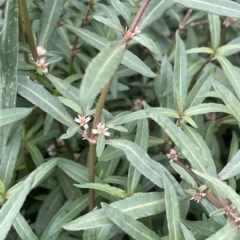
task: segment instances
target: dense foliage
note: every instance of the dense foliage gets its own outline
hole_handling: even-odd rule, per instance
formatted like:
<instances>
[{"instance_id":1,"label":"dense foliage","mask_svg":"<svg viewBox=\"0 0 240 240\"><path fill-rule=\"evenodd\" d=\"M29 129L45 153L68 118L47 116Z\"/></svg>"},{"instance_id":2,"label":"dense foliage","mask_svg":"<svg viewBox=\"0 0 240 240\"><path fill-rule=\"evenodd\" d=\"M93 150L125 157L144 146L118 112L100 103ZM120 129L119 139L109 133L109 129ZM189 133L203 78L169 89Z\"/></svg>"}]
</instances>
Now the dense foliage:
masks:
<instances>
[{"instance_id":1,"label":"dense foliage","mask_svg":"<svg viewBox=\"0 0 240 240\"><path fill-rule=\"evenodd\" d=\"M239 26L240 1L218 0L51 0L0 0L0 196L0 239L47 240L54 239L67 240L82 239L86 240L155 239L174 240L191 239L239 239L240 211L239 183L240 171L239 131L240 117L240 34Z\"/></svg>"}]
</instances>

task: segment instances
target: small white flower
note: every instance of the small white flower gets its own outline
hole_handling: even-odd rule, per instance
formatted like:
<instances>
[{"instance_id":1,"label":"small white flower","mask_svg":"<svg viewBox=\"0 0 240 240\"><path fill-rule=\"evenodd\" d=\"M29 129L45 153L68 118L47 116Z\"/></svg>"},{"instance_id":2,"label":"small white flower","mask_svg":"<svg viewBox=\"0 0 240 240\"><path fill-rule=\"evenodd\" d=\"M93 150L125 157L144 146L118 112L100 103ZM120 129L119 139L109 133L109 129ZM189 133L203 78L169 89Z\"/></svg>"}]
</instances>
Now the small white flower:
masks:
<instances>
[{"instance_id":1,"label":"small white flower","mask_svg":"<svg viewBox=\"0 0 240 240\"><path fill-rule=\"evenodd\" d=\"M47 53L46 49L42 46L37 46L36 51L37 49L38 56L42 56L46 54Z\"/></svg>"},{"instance_id":2,"label":"small white flower","mask_svg":"<svg viewBox=\"0 0 240 240\"><path fill-rule=\"evenodd\" d=\"M45 74L48 73L48 68L47 70L48 63L45 63L45 58L41 58L36 61L38 62L35 62L38 72L39 72L39 70L43 73Z\"/></svg>"},{"instance_id":3,"label":"small white flower","mask_svg":"<svg viewBox=\"0 0 240 240\"><path fill-rule=\"evenodd\" d=\"M207 194L200 192L198 193L197 193L191 196L193 197L189 200L193 200L198 202L197 203L199 203L199 201Z\"/></svg>"},{"instance_id":4,"label":"small white flower","mask_svg":"<svg viewBox=\"0 0 240 240\"><path fill-rule=\"evenodd\" d=\"M97 125L97 129L92 129L92 133L97 135L101 135L110 136L110 133L106 131L110 128L106 128L104 123L103 125L101 122Z\"/></svg>"},{"instance_id":5,"label":"small white flower","mask_svg":"<svg viewBox=\"0 0 240 240\"><path fill-rule=\"evenodd\" d=\"M57 145L60 147L64 146L64 141L61 139L57 139Z\"/></svg>"},{"instance_id":6,"label":"small white flower","mask_svg":"<svg viewBox=\"0 0 240 240\"><path fill-rule=\"evenodd\" d=\"M172 148L169 153L168 155L167 153L167 157L172 160L176 160L175 161L179 158L177 157L181 154L177 153L177 151L173 148Z\"/></svg>"},{"instance_id":7,"label":"small white flower","mask_svg":"<svg viewBox=\"0 0 240 240\"><path fill-rule=\"evenodd\" d=\"M233 22L237 21L237 18L234 18L228 17L224 20L223 25L225 25L225 27L226 27L230 26Z\"/></svg>"},{"instance_id":8,"label":"small white flower","mask_svg":"<svg viewBox=\"0 0 240 240\"><path fill-rule=\"evenodd\" d=\"M78 115L78 118L75 118L75 122L79 123L81 127L82 125L86 131L88 128L88 124L87 124L91 119L91 118L89 115L88 117L84 116Z\"/></svg>"},{"instance_id":9,"label":"small white flower","mask_svg":"<svg viewBox=\"0 0 240 240\"><path fill-rule=\"evenodd\" d=\"M57 152L56 151L55 145L53 144L52 144L47 148L49 149L47 149L49 156L53 156L51 157L56 156Z\"/></svg>"}]
</instances>

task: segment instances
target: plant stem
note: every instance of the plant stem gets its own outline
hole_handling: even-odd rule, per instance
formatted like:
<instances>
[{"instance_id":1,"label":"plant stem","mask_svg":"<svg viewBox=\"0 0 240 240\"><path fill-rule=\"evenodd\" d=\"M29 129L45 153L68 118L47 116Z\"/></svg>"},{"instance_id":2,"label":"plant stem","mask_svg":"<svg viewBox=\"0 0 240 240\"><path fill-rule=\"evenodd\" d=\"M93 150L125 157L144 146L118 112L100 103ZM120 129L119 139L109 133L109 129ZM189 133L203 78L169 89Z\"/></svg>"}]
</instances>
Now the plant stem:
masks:
<instances>
[{"instance_id":1,"label":"plant stem","mask_svg":"<svg viewBox=\"0 0 240 240\"><path fill-rule=\"evenodd\" d=\"M34 61L38 61L37 60L39 57L37 53L35 42L33 36L31 25L30 21L27 7L26 2L26 0L19 0L19 7L20 5L21 14L23 18L25 29L26 34L29 46L33 57Z\"/></svg>"}]
</instances>

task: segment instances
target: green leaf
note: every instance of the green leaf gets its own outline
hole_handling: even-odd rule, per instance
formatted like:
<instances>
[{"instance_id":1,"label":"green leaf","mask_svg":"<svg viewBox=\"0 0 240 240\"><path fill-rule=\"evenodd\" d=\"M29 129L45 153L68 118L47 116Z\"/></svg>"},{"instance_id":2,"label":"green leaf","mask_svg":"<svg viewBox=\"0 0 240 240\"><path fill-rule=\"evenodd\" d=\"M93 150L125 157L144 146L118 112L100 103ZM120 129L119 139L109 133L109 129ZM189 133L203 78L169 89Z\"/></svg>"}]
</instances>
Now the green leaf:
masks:
<instances>
[{"instance_id":1,"label":"green leaf","mask_svg":"<svg viewBox=\"0 0 240 240\"><path fill-rule=\"evenodd\" d=\"M212 171L210 166L200 149L196 146L188 136L168 118L163 114L160 112L156 113L152 108L150 108L146 103L144 107L146 111L146 112L149 116L152 119L163 128L163 129L169 136L176 145L181 151L182 153L192 165L192 167L206 173L208 172L211 173ZM198 160L201 159L201 161Z\"/></svg>"},{"instance_id":2,"label":"green leaf","mask_svg":"<svg viewBox=\"0 0 240 240\"><path fill-rule=\"evenodd\" d=\"M103 151L105 147L105 139L104 135L99 135L97 140L96 153L98 158L100 157L103 152Z\"/></svg>"},{"instance_id":3,"label":"green leaf","mask_svg":"<svg viewBox=\"0 0 240 240\"><path fill-rule=\"evenodd\" d=\"M66 2L66 0L52 0L50 1L46 1L44 5L43 11L40 19L39 36L38 46L46 46L48 41L52 34L54 29L57 27L57 22L59 19L63 8Z\"/></svg>"},{"instance_id":4,"label":"green leaf","mask_svg":"<svg viewBox=\"0 0 240 240\"><path fill-rule=\"evenodd\" d=\"M13 223L13 225L16 231L21 238L21 239L28 240L38 240L38 238L33 231L26 220L21 214L22 213L18 213Z\"/></svg>"},{"instance_id":5,"label":"green leaf","mask_svg":"<svg viewBox=\"0 0 240 240\"><path fill-rule=\"evenodd\" d=\"M183 42L179 36L178 30L176 33L176 44L175 55L174 76L174 84L173 86L175 106L179 113L182 113L185 101L187 94L188 83L187 82L187 63L185 47Z\"/></svg>"},{"instance_id":6,"label":"green leaf","mask_svg":"<svg viewBox=\"0 0 240 240\"><path fill-rule=\"evenodd\" d=\"M115 158L118 158L124 155L124 152L119 149L113 148L115 147L107 146L103 152L99 159L99 161L107 161L111 160Z\"/></svg>"},{"instance_id":7,"label":"green leaf","mask_svg":"<svg viewBox=\"0 0 240 240\"><path fill-rule=\"evenodd\" d=\"M185 225L192 230L197 231L199 233L204 235L205 236L210 236L218 230L219 230L220 226L212 219L211 218L203 221L192 221L182 220L182 221L184 224Z\"/></svg>"},{"instance_id":8,"label":"green leaf","mask_svg":"<svg viewBox=\"0 0 240 240\"><path fill-rule=\"evenodd\" d=\"M37 148L38 147L31 142L29 141L25 143L25 145L31 156L33 161L34 162L36 167L38 167L44 163L45 161L43 157L41 152L39 152L41 151Z\"/></svg>"},{"instance_id":9,"label":"green leaf","mask_svg":"<svg viewBox=\"0 0 240 240\"><path fill-rule=\"evenodd\" d=\"M73 27L69 25L65 25L65 27L73 32L80 37L89 44L93 46L99 50L102 50L109 42L109 40L87 30L80 28ZM126 50L121 63L126 66L143 75L151 78L156 76L146 64L142 61L135 55L129 51L127 50Z\"/></svg>"},{"instance_id":10,"label":"green leaf","mask_svg":"<svg viewBox=\"0 0 240 240\"><path fill-rule=\"evenodd\" d=\"M231 63L229 60L224 57L218 56L217 55L217 60L218 60L222 67L224 72L229 80L234 89L236 94L240 100L240 87L239 76L240 78L239 72Z\"/></svg>"},{"instance_id":11,"label":"green leaf","mask_svg":"<svg viewBox=\"0 0 240 240\"><path fill-rule=\"evenodd\" d=\"M58 187L51 191L47 197L45 199L42 205L41 206L36 219L35 228L37 235L41 235L48 225L53 217L64 203L64 196L59 186Z\"/></svg>"},{"instance_id":12,"label":"green leaf","mask_svg":"<svg viewBox=\"0 0 240 240\"><path fill-rule=\"evenodd\" d=\"M76 187L83 188L89 188L99 190L110 194L111 195L121 198L125 198L129 195L126 192L118 188L114 187L111 186L107 184L95 183L86 183L84 184L75 184Z\"/></svg>"},{"instance_id":13,"label":"green leaf","mask_svg":"<svg viewBox=\"0 0 240 240\"><path fill-rule=\"evenodd\" d=\"M127 140L120 139L117 139L113 140L107 140L106 143L107 144L122 150L125 154L128 160L139 172L146 177L151 181L161 188L163 188L163 182L162 175L164 171L167 175L168 175L172 182L173 182L174 186L180 195L184 195L183 191L179 185L179 184L167 170L166 168L159 163L151 159L147 153L140 147L136 144Z\"/></svg>"},{"instance_id":14,"label":"green leaf","mask_svg":"<svg viewBox=\"0 0 240 240\"><path fill-rule=\"evenodd\" d=\"M1 127L8 124L15 122L24 118L30 114L32 110L31 108L10 108L6 109L0 109L0 127Z\"/></svg>"},{"instance_id":15,"label":"green leaf","mask_svg":"<svg viewBox=\"0 0 240 240\"><path fill-rule=\"evenodd\" d=\"M234 132L232 132L232 137L230 149L228 157L228 162L230 162L230 161L237 152L239 148L239 143L237 134Z\"/></svg>"},{"instance_id":16,"label":"green leaf","mask_svg":"<svg viewBox=\"0 0 240 240\"><path fill-rule=\"evenodd\" d=\"M170 237L170 239L175 240L177 240L182 239L182 235L180 225L180 215L179 204L177 194L171 182L165 174L166 173L163 173L163 177L165 197L166 208L166 212L168 223L168 229Z\"/></svg>"},{"instance_id":17,"label":"green leaf","mask_svg":"<svg viewBox=\"0 0 240 240\"><path fill-rule=\"evenodd\" d=\"M117 208L126 214L136 219L153 215L160 213L165 211L165 207L164 192L150 192L148 193L140 193L122 200L109 204L113 207ZM64 229L71 231L75 231L95 228L108 226L112 226L113 224L108 218L102 209L98 209L87 214L63 226Z\"/></svg>"},{"instance_id":18,"label":"green leaf","mask_svg":"<svg viewBox=\"0 0 240 240\"><path fill-rule=\"evenodd\" d=\"M221 193L222 197L224 196L231 201L238 210L240 209L240 196L229 186L225 183L218 179L218 178L210 176L209 174L201 173L198 171L193 169L194 173L195 173L202 178L207 180L207 181L212 183L215 186L221 190Z\"/></svg>"},{"instance_id":19,"label":"green leaf","mask_svg":"<svg viewBox=\"0 0 240 240\"><path fill-rule=\"evenodd\" d=\"M161 1L150 1L146 10L143 14L138 25L138 28L142 30L156 20L162 16L164 12L170 9L175 3L173 0L163 0Z\"/></svg>"},{"instance_id":20,"label":"green leaf","mask_svg":"<svg viewBox=\"0 0 240 240\"><path fill-rule=\"evenodd\" d=\"M25 181L21 182L16 190L2 207L0 211L0 230L1 234L0 239L4 240L11 227L12 224L20 210L29 192L30 192L34 177L36 177L32 173Z\"/></svg>"},{"instance_id":21,"label":"green leaf","mask_svg":"<svg viewBox=\"0 0 240 240\"><path fill-rule=\"evenodd\" d=\"M0 95L0 109L10 108L14 108L15 106L17 90L17 78L16 80L18 57L19 40L18 21L18 1L7 1L7 3L4 12L5 18L4 25L4 29L1 28L0 43L1 54L0 55L0 86L1 90ZM0 160L8 139L9 132L11 128L11 125L8 126L0 127Z\"/></svg>"},{"instance_id":22,"label":"green leaf","mask_svg":"<svg viewBox=\"0 0 240 240\"><path fill-rule=\"evenodd\" d=\"M138 121L136 137L135 138L135 143L139 145L143 150L147 151L148 147L148 141L149 131L148 120L146 119L142 119ZM129 194L133 194L135 191L139 182L141 175L141 173L135 168L131 165L129 166L128 175L128 192Z\"/></svg>"},{"instance_id":23,"label":"green leaf","mask_svg":"<svg viewBox=\"0 0 240 240\"><path fill-rule=\"evenodd\" d=\"M71 100L77 104L80 104L78 96L79 94L79 89L78 89L75 87L74 87L67 82L67 79L63 80L60 79L52 75L48 74L47 73L47 77L51 82L64 97L70 100Z\"/></svg>"},{"instance_id":24,"label":"green leaf","mask_svg":"<svg viewBox=\"0 0 240 240\"><path fill-rule=\"evenodd\" d=\"M180 222L180 224L182 231L183 234L185 239L188 240L195 240L195 238L192 233L184 224Z\"/></svg>"},{"instance_id":25,"label":"green leaf","mask_svg":"<svg viewBox=\"0 0 240 240\"><path fill-rule=\"evenodd\" d=\"M231 110L230 112L229 108L222 104L210 103L204 103L188 108L190 109L185 110L183 114L187 116L191 116L196 115L209 113L214 112L222 112L226 113L231 114Z\"/></svg>"},{"instance_id":26,"label":"green leaf","mask_svg":"<svg viewBox=\"0 0 240 240\"><path fill-rule=\"evenodd\" d=\"M59 100L65 105L69 107L79 114L82 115L83 113L82 108L77 104L73 101L65 98L63 97L58 97Z\"/></svg>"},{"instance_id":27,"label":"green leaf","mask_svg":"<svg viewBox=\"0 0 240 240\"><path fill-rule=\"evenodd\" d=\"M54 118L49 114L47 114L47 115L44 122L44 134L45 136L48 132L49 133L50 130L53 122L54 120Z\"/></svg>"},{"instance_id":28,"label":"green leaf","mask_svg":"<svg viewBox=\"0 0 240 240\"><path fill-rule=\"evenodd\" d=\"M224 181L225 180L235 176L240 173L240 150L239 150L222 170L218 175L220 180Z\"/></svg>"},{"instance_id":29,"label":"green leaf","mask_svg":"<svg viewBox=\"0 0 240 240\"><path fill-rule=\"evenodd\" d=\"M209 240L218 240L233 239L237 239L239 236L239 230L237 226L234 222L235 221L229 221L225 226L220 229L215 233L208 238L206 239Z\"/></svg>"},{"instance_id":30,"label":"green leaf","mask_svg":"<svg viewBox=\"0 0 240 240\"><path fill-rule=\"evenodd\" d=\"M240 4L231 1L221 0L216 1L214 0L174 0L176 4L177 3L178 3L188 8L191 8L200 10L215 14L224 16L229 17L233 17L238 18L240 13Z\"/></svg>"},{"instance_id":31,"label":"green leaf","mask_svg":"<svg viewBox=\"0 0 240 240\"><path fill-rule=\"evenodd\" d=\"M101 203L104 212L113 223L115 224L125 232L129 235L135 239L147 240L160 240L161 238L154 232L145 226L145 225L119 210L105 203Z\"/></svg>"},{"instance_id":32,"label":"green leaf","mask_svg":"<svg viewBox=\"0 0 240 240\"><path fill-rule=\"evenodd\" d=\"M60 139L66 139L71 138L77 131L78 133L78 131L80 128L80 126L76 124L75 124L71 126L70 126L67 131L67 133L60 136Z\"/></svg>"},{"instance_id":33,"label":"green leaf","mask_svg":"<svg viewBox=\"0 0 240 240\"><path fill-rule=\"evenodd\" d=\"M199 47L197 48L193 48L186 51L187 54L198 53L203 53L214 54L214 50L208 47Z\"/></svg>"},{"instance_id":34,"label":"green leaf","mask_svg":"<svg viewBox=\"0 0 240 240\"><path fill-rule=\"evenodd\" d=\"M6 190L7 189L8 189L13 177L16 164L19 151L21 144L21 136L20 129L19 129L15 131L7 145L2 157L0 164L0 179L4 185Z\"/></svg>"},{"instance_id":35,"label":"green leaf","mask_svg":"<svg viewBox=\"0 0 240 240\"><path fill-rule=\"evenodd\" d=\"M222 46L217 49L215 54L216 58L218 56L222 56L226 57L227 56L232 55L240 51L240 45L238 44L232 44L228 43L227 45Z\"/></svg>"},{"instance_id":36,"label":"green leaf","mask_svg":"<svg viewBox=\"0 0 240 240\"><path fill-rule=\"evenodd\" d=\"M239 122L240 122L240 103L238 99L234 96L232 92L223 85L220 83L216 81L213 81L213 84L214 88L218 93L219 94L226 105L230 110L234 117L236 117Z\"/></svg>"},{"instance_id":37,"label":"green leaf","mask_svg":"<svg viewBox=\"0 0 240 240\"><path fill-rule=\"evenodd\" d=\"M212 83L213 73L213 69L209 69L211 70L206 71L197 81L196 83L191 90L188 95L185 104L184 109L187 109L195 105L201 104L204 100L204 97L200 98L198 97L207 92L211 89Z\"/></svg>"},{"instance_id":38,"label":"green leaf","mask_svg":"<svg viewBox=\"0 0 240 240\"><path fill-rule=\"evenodd\" d=\"M129 10L123 3L118 0L111 0L111 3L114 8L121 14L126 21L128 26L130 25L132 17L131 18L131 14Z\"/></svg>"},{"instance_id":39,"label":"green leaf","mask_svg":"<svg viewBox=\"0 0 240 240\"><path fill-rule=\"evenodd\" d=\"M116 30L117 31L118 31L124 34L124 28L119 24L110 19L99 16L94 16L93 18L98 21Z\"/></svg>"},{"instance_id":40,"label":"green leaf","mask_svg":"<svg viewBox=\"0 0 240 240\"><path fill-rule=\"evenodd\" d=\"M73 201L70 200L62 206L49 223L48 225L41 236L40 240L45 240L50 238L58 231L62 229L62 226L74 218L85 209L88 205L88 198L89 198L88 194L86 194L82 196Z\"/></svg>"},{"instance_id":41,"label":"green leaf","mask_svg":"<svg viewBox=\"0 0 240 240\"><path fill-rule=\"evenodd\" d=\"M120 42L112 42L103 49L91 62L88 66L84 75L80 89L80 93L79 98L82 105L86 106L88 103L93 101L100 92L103 87L108 83L116 71L123 57L126 47L124 44L120 45Z\"/></svg>"},{"instance_id":42,"label":"green leaf","mask_svg":"<svg viewBox=\"0 0 240 240\"><path fill-rule=\"evenodd\" d=\"M48 91L43 88L43 86L35 83L30 80L25 76L19 76L18 79L18 93L31 102L31 103L36 105L43 110L48 113L52 116L57 120L68 126L71 126L74 122L72 118L63 106L59 100L51 95Z\"/></svg>"},{"instance_id":43,"label":"green leaf","mask_svg":"<svg viewBox=\"0 0 240 240\"><path fill-rule=\"evenodd\" d=\"M133 39L134 40L136 41L147 48L148 49L154 54L156 54L157 60L159 61L161 57L161 54L156 45L151 38L150 38L146 35L142 33L139 34L134 36Z\"/></svg>"},{"instance_id":44,"label":"green leaf","mask_svg":"<svg viewBox=\"0 0 240 240\"><path fill-rule=\"evenodd\" d=\"M210 14L208 14L209 26L211 38L212 45L212 49L215 50L219 47L220 43L220 39L221 25L220 19L218 15Z\"/></svg>"}]
</instances>

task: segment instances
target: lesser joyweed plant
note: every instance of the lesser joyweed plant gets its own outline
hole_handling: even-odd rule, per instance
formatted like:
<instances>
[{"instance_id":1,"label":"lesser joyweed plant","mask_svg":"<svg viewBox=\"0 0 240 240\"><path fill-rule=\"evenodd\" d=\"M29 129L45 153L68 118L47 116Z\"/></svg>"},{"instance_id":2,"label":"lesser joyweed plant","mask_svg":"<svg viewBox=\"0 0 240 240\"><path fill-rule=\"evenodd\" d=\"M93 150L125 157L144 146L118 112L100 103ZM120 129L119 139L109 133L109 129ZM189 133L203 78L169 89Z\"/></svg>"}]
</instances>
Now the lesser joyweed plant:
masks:
<instances>
[{"instance_id":1,"label":"lesser joyweed plant","mask_svg":"<svg viewBox=\"0 0 240 240\"><path fill-rule=\"evenodd\" d=\"M240 239L240 198L239 194L240 162L239 140L240 112L240 21L240 1L221 0L26 0L0 0L0 189L0 239L45 240L57 239L62 240L115 240L128 239L147 240Z\"/></svg>"}]
</instances>

